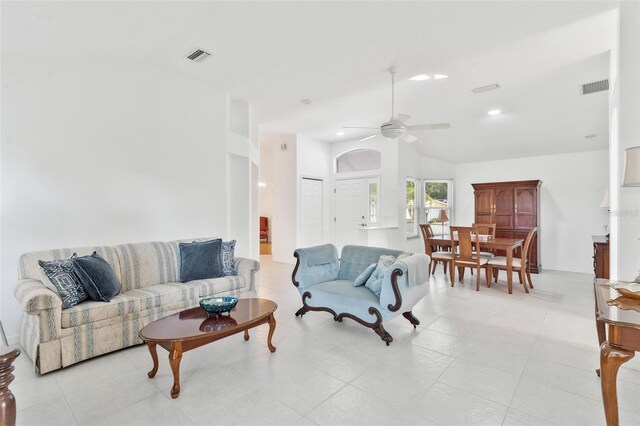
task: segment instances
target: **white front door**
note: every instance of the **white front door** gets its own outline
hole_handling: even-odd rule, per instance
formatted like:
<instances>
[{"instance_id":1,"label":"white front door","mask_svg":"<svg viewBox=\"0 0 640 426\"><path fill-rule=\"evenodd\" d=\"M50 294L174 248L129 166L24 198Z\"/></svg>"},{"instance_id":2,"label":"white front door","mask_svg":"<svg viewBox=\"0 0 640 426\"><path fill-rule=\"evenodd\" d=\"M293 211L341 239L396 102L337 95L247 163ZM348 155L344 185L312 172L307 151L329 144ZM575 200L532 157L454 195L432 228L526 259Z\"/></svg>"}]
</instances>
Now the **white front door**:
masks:
<instances>
[{"instance_id":1,"label":"white front door","mask_svg":"<svg viewBox=\"0 0 640 426\"><path fill-rule=\"evenodd\" d=\"M321 244L323 243L323 181L318 179L302 178L301 187L301 247L308 247Z\"/></svg>"},{"instance_id":2,"label":"white front door","mask_svg":"<svg viewBox=\"0 0 640 426\"><path fill-rule=\"evenodd\" d=\"M355 244L364 244L361 240L363 236L362 230L366 225L366 179L336 180L335 203L336 213L335 217L336 227L336 235L335 240L338 250L341 250L344 245Z\"/></svg>"}]
</instances>

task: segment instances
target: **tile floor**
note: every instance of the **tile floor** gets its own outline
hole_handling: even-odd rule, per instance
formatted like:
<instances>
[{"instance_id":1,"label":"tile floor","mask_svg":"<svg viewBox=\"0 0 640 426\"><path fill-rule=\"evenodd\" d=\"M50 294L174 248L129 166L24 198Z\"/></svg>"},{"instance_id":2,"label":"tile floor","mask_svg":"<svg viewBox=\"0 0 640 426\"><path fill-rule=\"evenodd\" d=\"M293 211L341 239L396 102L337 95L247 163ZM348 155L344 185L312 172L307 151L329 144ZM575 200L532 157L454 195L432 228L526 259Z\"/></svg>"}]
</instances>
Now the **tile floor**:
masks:
<instances>
[{"instance_id":1,"label":"tile floor","mask_svg":"<svg viewBox=\"0 0 640 426\"><path fill-rule=\"evenodd\" d=\"M258 295L275 300L279 304L274 342L278 352L271 354L265 346L267 326L252 330L250 341L244 342L241 334L185 354L181 364L182 392L177 401L168 396L172 381L166 355L159 353L161 361L158 375L152 381L145 376L152 364L145 346L130 348L39 377L34 374L27 359L22 355L16 362L15 380L11 387L18 402L18 424L180 425L185 424L304 424L579 425L604 425L599 380L593 371L598 365L597 339L594 325L592 275L552 271L533 276L536 288L527 296L517 284L512 295L507 294L505 283L477 291L468 273L464 283L451 288L440 270L431 278L430 293L413 311L422 323L416 331L402 316L386 326L395 339L389 348L371 331L349 320L337 324L326 312L310 312L301 319L293 314L301 306L299 296L290 279L292 265L273 263L267 255L262 260ZM637 357L622 368L619 378L620 423L640 425L640 362Z\"/></svg>"}]
</instances>

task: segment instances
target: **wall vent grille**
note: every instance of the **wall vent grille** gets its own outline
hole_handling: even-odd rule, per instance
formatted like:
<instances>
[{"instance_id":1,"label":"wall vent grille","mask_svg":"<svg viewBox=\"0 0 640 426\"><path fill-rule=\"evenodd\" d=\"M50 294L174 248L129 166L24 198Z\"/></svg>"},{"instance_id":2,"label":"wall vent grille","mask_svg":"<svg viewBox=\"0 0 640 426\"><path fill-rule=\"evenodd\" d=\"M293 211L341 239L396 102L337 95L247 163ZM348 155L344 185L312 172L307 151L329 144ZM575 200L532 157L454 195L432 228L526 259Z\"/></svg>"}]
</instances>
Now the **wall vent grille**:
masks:
<instances>
[{"instance_id":1,"label":"wall vent grille","mask_svg":"<svg viewBox=\"0 0 640 426\"><path fill-rule=\"evenodd\" d=\"M195 62L200 62L206 59L211 56L211 54L205 51L200 49L196 49L191 53L187 56L187 58Z\"/></svg>"},{"instance_id":2,"label":"wall vent grille","mask_svg":"<svg viewBox=\"0 0 640 426\"><path fill-rule=\"evenodd\" d=\"M581 85L581 94L584 95L604 91L609 91L609 80L607 79L596 81L597 82L586 83Z\"/></svg>"}]
</instances>

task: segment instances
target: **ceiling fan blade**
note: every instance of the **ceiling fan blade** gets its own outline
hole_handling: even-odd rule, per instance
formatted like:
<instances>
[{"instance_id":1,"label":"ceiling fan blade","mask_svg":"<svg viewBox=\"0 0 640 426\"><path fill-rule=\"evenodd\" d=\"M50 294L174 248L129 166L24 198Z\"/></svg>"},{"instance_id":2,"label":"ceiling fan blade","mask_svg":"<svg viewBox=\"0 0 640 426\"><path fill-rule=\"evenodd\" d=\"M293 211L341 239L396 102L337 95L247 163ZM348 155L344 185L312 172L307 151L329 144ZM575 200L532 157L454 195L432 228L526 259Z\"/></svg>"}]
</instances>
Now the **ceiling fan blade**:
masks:
<instances>
[{"instance_id":1,"label":"ceiling fan blade","mask_svg":"<svg viewBox=\"0 0 640 426\"><path fill-rule=\"evenodd\" d=\"M344 129L362 129L375 130L379 130L379 127L364 127L346 126L341 127Z\"/></svg>"},{"instance_id":2,"label":"ceiling fan blade","mask_svg":"<svg viewBox=\"0 0 640 426\"><path fill-rule=\"evenodd\" d=\"M379 135L375 134L373 135L371 135L358 140L355 142L360 142L368 140L377 136Z\"/></svg>"},{"instance_id":3,"label":"ceiling fan blade","mask_svg":"<svg viewBox=\"0 0 640 426\"><path fill-rule=\"evenodd\" d=\"M410 118L412 116L405 114L398 114L394 119L399 121L403 123L403 124L407 122Z\"/></svg>"},{"instance_id":4,"label":"ceiling fan blade","mask_svg":"<svg viewBox=\"0 0 640 426\"><path fill-rule=\"evenodd\" d=\"M417 125L407 126L407 129L412 130L431 130L446 129L450 129L451 126L450 123L433 123L435 124L431 124Z\"/></svg>"},{"instance_id":5,"label":"ceiling fan blade","mask_svg":"<svg viewBox=\"0 0 640 426\"><path fill-rule=\"evenodd\" d=\"M400 139L403 141L408 143L412 143L418 140L418 138L412 135L407 133Z\"/></svg>"}]
</instances>

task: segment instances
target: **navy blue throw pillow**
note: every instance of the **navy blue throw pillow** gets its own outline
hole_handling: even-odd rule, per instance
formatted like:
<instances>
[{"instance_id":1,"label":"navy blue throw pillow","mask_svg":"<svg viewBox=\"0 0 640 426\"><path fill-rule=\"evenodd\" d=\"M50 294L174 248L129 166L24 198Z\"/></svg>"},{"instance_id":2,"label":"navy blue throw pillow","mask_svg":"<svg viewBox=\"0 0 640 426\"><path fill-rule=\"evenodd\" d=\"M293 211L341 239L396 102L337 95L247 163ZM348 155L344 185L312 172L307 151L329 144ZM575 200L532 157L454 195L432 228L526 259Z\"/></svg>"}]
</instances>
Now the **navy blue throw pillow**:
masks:
<instances>
[{"instance_id":1,"label":"navy blue throw pillow","mask_svg":"<svg viewBox=\"0 0 640 426\"><path fill-rule=\"evenodd\" d=\"M116 295L120 292L121 285L111 266L100 256L94 251L92 255L79 257L72 259L73 269L75 273L91 298L92 300L108 302Z\"/></svg>"},{"instance_id":2,"label":"navy blue throw pillow","mask_svg":"<svg viewBox=\"0 0 640 426\"><path fill-rule=\"evenodd\" d=\"M180 281L185 282L202 279L215 278L223 276L221 257L221 238L204 242L182 243L179 244L181 262L180 267Z\"/></svg>"}]
</instances>

